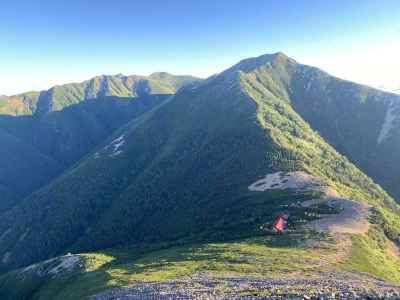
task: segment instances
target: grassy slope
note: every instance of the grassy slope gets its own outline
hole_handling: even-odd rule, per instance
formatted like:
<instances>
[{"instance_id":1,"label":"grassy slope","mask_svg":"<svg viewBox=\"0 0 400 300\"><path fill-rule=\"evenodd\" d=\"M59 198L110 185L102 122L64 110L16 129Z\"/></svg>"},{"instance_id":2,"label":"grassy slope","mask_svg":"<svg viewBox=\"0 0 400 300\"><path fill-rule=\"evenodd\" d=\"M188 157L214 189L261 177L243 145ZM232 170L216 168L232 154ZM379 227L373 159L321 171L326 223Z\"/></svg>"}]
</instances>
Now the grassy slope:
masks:
<instances>
[{"instance_id":1,"label":"grassy slope","mask_svg":"<svg viewBox=\"0 0 400 300\"><path fill-rule=\"evenodd\" d=\"M352 236L352 245L353 245L351 254L349 258L340 265L343 270L358 270L362 272L366 272L377 277L391 282L400 283L400 260L387 254L387 241L376 228L370 230L367 236L359 235Z\"/></svg>"},{"instance_id":2,"label":"grassy slope","mask_svg":"<svg viewBox=\"0 0 400 300\"><path fill-rule=\"evenodd\" d=\"M21 299L29 295L32 299L84 299L89 296L114 287L132 287L138 282L149 282L180 279L188 279L199 274L203 274L209 277L221 277L270 278L311 278L323 271L361 271L400 284L400 272L397 267L400 261L384 256L384 249L379 246L365 245L371 241L363 236L354 236L352 252L350 257L337 258L342 248L329 237L301 231L282 236L262 236L227 242L192 244L183 246L163 245L153 245L148 248L125 248L103 251L96 253L80 254L83 264L71 272L66 272L53 276L45 276L41 278L31 273L22 273L18 271L4 275L0 279L0 295L2 299ZM309 248L304 241L310 238L323 241Z\"/></svg>"},{"instance_id":3,"label":"grassy slope","mask_svg":"<svg viewBox=\"0 0 400 300\"><path fill-rule=\"evenodd\" d=\"M260 237L241 241L223 243L195 244L188 246L177 246L162 250L147 250L131 248L119 249L82 255L85 261L85 266L77 270L71 276L67 274L57 279L44 278L42 284L37 284L37 276L26 276L24 286L16 280L19 272L8 274L0 278L0 293L2 299L21 298L26 295L34 295L39 299L83 299L88 296L108 288L115 287L130 286L136 281L154 281L184 278L193 275L197 272L207 272L216 275L241 275L260 276L258 270L278 269L282 268L310 270L310 261L314 261L315 253L306 250L284 247L273 247L274 239ZM299 264L292 264L297 260ZM15 289L11 288L15 283ZM3 288L7 286L7 291Z\"/></svg>"}]
</instances>

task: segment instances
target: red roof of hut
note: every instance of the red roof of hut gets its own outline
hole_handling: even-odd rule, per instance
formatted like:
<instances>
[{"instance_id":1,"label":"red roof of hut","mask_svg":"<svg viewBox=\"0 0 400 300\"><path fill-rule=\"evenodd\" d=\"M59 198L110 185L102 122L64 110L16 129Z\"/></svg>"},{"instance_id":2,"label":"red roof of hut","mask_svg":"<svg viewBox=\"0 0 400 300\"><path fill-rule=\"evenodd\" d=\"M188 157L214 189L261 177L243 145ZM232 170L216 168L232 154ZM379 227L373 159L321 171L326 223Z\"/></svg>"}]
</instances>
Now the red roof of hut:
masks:
<instances>
[{"instance_id":1,"label":"red roof of hut","mask_svg":"<svg viewBox=\"0 0 400 300\"><path fill-rule=\"evenodd\" d=\"M282 214L277 217L272 226L273 230L280 233L284 231L286 228L287 224L287 220L289 216L286 214Z\"/></svg>"}]
</instances>

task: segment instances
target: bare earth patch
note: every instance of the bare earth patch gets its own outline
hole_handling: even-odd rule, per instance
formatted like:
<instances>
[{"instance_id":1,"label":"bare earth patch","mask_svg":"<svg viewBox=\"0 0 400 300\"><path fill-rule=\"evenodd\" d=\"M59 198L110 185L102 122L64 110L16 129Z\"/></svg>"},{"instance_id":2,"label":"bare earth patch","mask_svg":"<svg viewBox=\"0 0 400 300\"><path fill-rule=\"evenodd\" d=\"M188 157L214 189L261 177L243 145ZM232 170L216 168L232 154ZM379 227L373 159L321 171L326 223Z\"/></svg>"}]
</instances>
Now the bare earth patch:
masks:
<instances>
[{"instance_id":1,"label":"bare earth patch","mask_svg":"<svg viewBox=\"0 0 400 300\"><path fill-rule=\"evenodd\" d=\"M399 246L397 246L394 242L390 241L388 241L387 250L387 254L393 258L394 258L400 261L400 250Z\"/></svg>"},{"instance_id":2,"label":"bare earth patch","mask_svg":"<svg viewBox=\"0 0 400 300\"><path fill-rule=\"evenodd\" d=\"M341 212L337 214L325 215L321 218L310 222L309 225L312 228L317 231L329 231L335 233L340 233L363 234L368 232L369 226L370 224L368 220L370 213L370 206L365 204L341 198L332 198L325 200L328 205L333 206L338 206L341 208Z\"/></svg>"}]
</instances>

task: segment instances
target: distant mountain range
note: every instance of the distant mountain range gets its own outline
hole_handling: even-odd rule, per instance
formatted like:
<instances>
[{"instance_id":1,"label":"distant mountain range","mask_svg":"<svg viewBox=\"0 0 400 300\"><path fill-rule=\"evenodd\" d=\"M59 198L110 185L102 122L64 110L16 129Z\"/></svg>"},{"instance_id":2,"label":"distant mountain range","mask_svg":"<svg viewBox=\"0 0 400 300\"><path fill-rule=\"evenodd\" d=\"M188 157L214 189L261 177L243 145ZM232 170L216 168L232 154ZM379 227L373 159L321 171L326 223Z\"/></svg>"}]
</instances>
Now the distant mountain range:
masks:
<instances>
[{"instance_id":1,"label":"distant mountain range","mask_svg":"<svg viewBox=\"0 0 400 300\"><path fill-rule=\"evenodd\" d=\"M135 75L129 76L125 76L121 74L113 75L102 75L80 83L72 83L54 87L46 91L38 92L30 92L12 96L1 96L0 101L0 114L17 115L24 115L43 114L52 111L59 111L66 107L80 102L85 99L93 99L106 96L129 97L135 97L152 94L172 94L185 84L197 82L200 79L189 76L174 76L164 72L159 73L154 73L149 76L139 76Z\"/></svg>"},{"instance_id":2,"label":"distant mountain range","mask_svg":"<svg viewBox=\"0 0 400 300\"><path fill-rule=\"evenodd\" d=\"M393 86L380 86L379 88L384 91L396 93L398 93L396 94L400 93L400 83L399 85Z\"/></svg>"},{"instance_id":3,"label":"distant mountain range","mask_svg":"<svg viewBox=\"0 0 400 300\"><path fill-rule=\"evenodd\" d=\"M334 231L336 239L343 233L344 241L352 234L353 251L362 256L360 264L348 264L346 271L360 271L386 279L388 274L400 282L400 272L392 265L395 259L387 258L385 243L400 242L400 96L336 78L319 69L301 64L280 52L243 60L220 74L204 80L188 76L175 76L165 73L156 73L149 76L101 76L82 83L55 87L47 91L1 98L0 115L0 189L2 193L0 227L0 260L3 271L11 270L70 252L77 253L121 247L135 247L139 249L163 249L171 245L198 245L202 243L227 241L263 235L260 229L270 225L276 216L284 211L290 213L290 225L296 236L288 236L288 246L295 240L311 238L314 242L315 235L304 230L304 223L336 212L325 200L334 198L341 203L352 200L370 207L369 231ZM7 284L23 273L8 273L0 281L0 294L7 298ZM89 276L78 279L82 282L90 281ZM380 266L376 266L379 259L383 261Z\"/></svg>"}]
</instances>

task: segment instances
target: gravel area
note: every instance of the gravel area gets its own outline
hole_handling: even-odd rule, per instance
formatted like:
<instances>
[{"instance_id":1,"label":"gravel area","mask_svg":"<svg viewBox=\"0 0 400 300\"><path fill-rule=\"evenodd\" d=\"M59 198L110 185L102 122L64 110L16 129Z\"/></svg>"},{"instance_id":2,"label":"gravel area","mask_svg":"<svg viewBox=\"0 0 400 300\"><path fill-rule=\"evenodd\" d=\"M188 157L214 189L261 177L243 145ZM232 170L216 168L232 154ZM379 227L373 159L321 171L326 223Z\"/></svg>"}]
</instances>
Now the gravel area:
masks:
<instances>
[{"instance_id":1,"label":"gravel area","mask_svg":"<svg viewBox=\"0 0 400 300\"><path fill-rule=\"evenodd\" d=\"M91 297L90 300L107 300L111 299L128 300L137 299L142 300L149 299L153 300L170 299L400 299L400 286L396 285L392 285L365 275L360 273L346 273L330 272L332 273L316 274L316 278L308 279L303 278L291 279L270 279L238 278L211 278L198 276L194 278L185 280L147 283L137 283L134 288L118 288L109 290Z\"/></svg>"}]
</instances>

